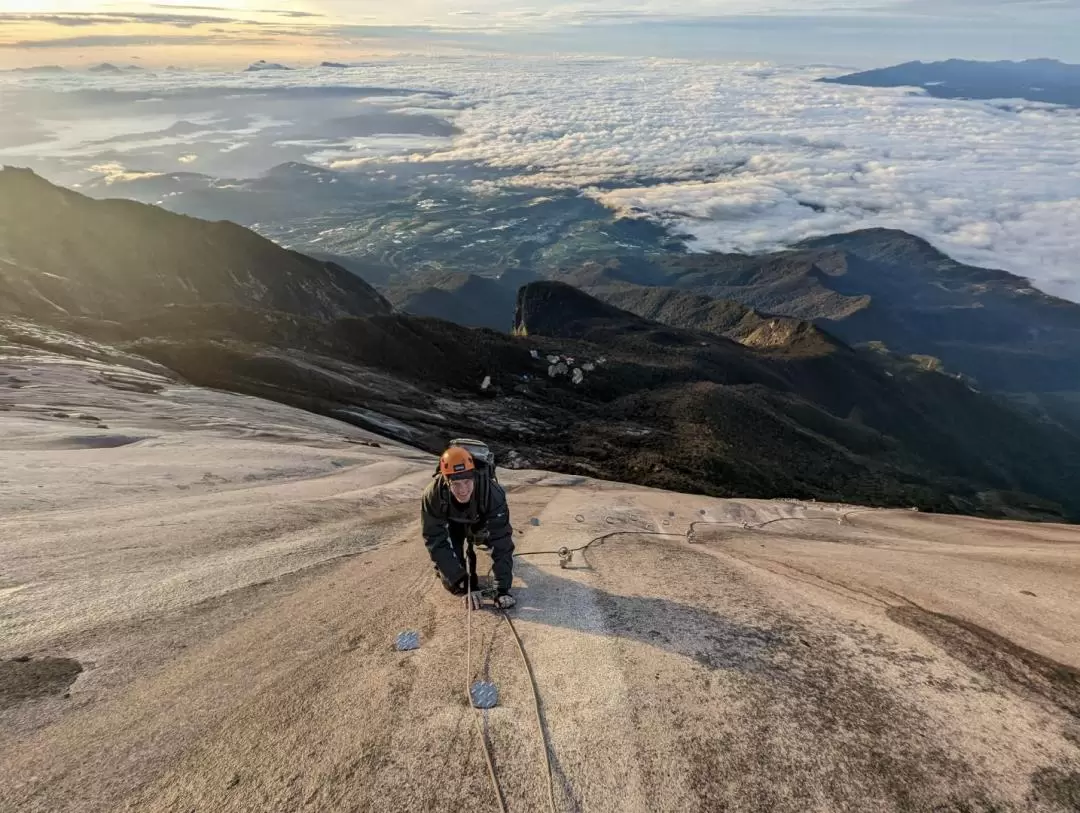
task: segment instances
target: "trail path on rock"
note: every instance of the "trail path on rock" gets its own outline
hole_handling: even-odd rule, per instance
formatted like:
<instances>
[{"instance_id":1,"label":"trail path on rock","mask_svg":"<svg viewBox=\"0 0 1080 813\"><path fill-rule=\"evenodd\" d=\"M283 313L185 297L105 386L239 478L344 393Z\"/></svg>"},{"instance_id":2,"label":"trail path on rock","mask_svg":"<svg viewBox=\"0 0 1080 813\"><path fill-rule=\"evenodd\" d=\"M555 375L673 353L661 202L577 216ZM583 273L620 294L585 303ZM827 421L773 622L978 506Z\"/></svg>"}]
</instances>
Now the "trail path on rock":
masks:
<instances>
[{"instance_id":1,"label":"trail path on rock","mask_svg":"<svg viewBox=\"0 0 1080 813\"><path fill-rule=\"evenodd\" d=\"M474 615L474 675L465 675L465 611L437 583L417 532L417 499L431 472L432 458L325 419L252 399L173 385L154 393L108 390L86 365L39 366L24 358L18 389L0 389L0 462L0 776L0 811L496 810L496 802L473 717L480 714L509 811L546 810L548 778L528 680L506 619L491 610ZM541 472L504 470L519 551L514 622L535 673L560 811L1071 811L1080 802L1080 529L777 501L716 500ZM499 706L483 714L466 706L465 685L482 676L499 686ZM419 630L420 650L395 652L397 632ZM613 531L560 567L557 548L582 546Z\"/></svg>"}]
</instances>

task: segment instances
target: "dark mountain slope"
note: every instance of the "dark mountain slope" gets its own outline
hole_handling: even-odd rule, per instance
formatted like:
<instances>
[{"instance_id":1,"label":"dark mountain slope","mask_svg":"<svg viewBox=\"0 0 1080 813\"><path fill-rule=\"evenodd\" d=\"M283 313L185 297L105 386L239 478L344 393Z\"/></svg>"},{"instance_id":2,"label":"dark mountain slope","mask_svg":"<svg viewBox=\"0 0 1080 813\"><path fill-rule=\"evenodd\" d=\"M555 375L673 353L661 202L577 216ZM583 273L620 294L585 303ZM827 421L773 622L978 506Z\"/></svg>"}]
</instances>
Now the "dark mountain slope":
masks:
<instances>
[{"instance_id":1,"label":"dark mountain slope","mask_svg":"<svg viewBox=\"0 0 1080 813\"><path fill-rule=\"evenodd\" d=\"M661 324L722 335L751 347L783 349L788 352L827 352L839 342L809 322L782 316L764 315L739 303L681 289L637 284L620 278L621 270L591 264L582 269L559 273L556 278L622 310ZM392 304L400 310L417 315L439 318L466 326L506 331L510 329L519 287L536 279L535 275L521 271L496 277L485 277L454 272L419 272L410 278L395 277L380 282Z\"/></svg>"},{"instance_id":2,"label":"dark mountain slope","mask_svg":"<svg viewBox=\"0 0 1080 813\"><path fill-rule=\"evenodd\" d=\"M603 301L647 319L675 327L706 332L727 337L747 346L762 350L773 349L784 352L814 354L831 352L842 344L810 322L787 317L763 314L737 302L670 287L640 285L621 280L610 269L593 267L560 276L559 280L572 284Z\"/></svg>"},{"instance_id":3,"label":"dark mountain slope","mask_svg":"<svg viewBox=\"0 0 1080 813\"><path fill-rule=\"evenodd\" d=\"M390 312L390 306L372 287L344 269L281 248L250 231L228 222L209 223L169 213L156 207L124 200L92 201L76 193L52 185L29 171L8 168L0 172L0 302L6 312L41 317L56 313L115 320L143 317L168 305L231 303L328 318Z\"/></svg>"},{"instance_id":4,"label":"dark mountain slope","mask_svg":"<svg viewBox=\"0 0 1080 813\"><path fill-rule=\"evenodd\" d=\"M764 312L778 313L800 319L844 319L869 306L869 297L856 293L849 294L836 290L832 285L834 277L843 272L846 259L840 252L818 251L790 251L776 254L756 255L726 254L689 254L672 256L663 263L663 270L650 280L651 284L673 286L720 299L730 299Z\"/></svg>"},{"instance_id":5,"label":"dark mountain slope","mask_svg":"<svg viewBox=\"0 0 1080 813\"><path fill-rule=\"evenodd\" d=\"M434 452L454 434L481 434L513 465L529 464L694 492L840 500L1025 517L1080 516L1080 440L1060 425L1006 408L941 374L873 363L838 343L827 353L751 349L719 335L658 324L556 283L531 283L520 291L517 337L394 312L353 275L279 248L235 226L197 221L140 205L91 200L18 173L0 180L0 257L4 257L1 332L7 341L86 352L75 333L164 365L193 382L270 398L343 418ZM49 284L55 305L33 297Z\"/></svg>"},{"instance_id":6,"label":"dark mountain slope","mask_svg":"<svg viewBox=\"0 0 1080 813\"><path fill-rule=\"evenodd\" d=\"M705 449L715 440L752 470L759 471L783 459L800 471L819 465L836 472L860 457L867 473L884 471L866 457L935 479L950 472L1004 484L1001 476L1021 470L1048 488L1057 471L1077 471L1078 464L1056 455L1053 464L1041 454L1032 454L1030 442L1042 446L1061 431L1058 427L1029 421L1011 408L971 391L959 380L907 366L884 367L837 343L831 352L816 355L756 353L724 338L657 325L616 309L560 282L543 282L524 287L519 296L517 327L526 334L568 337L602 345L613 357L635 361L639 391L634 396L662 414L696 416L697 421L722 429L717 436L700 435L697 442ZM782 470L771 469L770 478L783 478ZM1062 432L1070 447L1077 438ZM1026 439L1003 436L1015 432Z\"/></svg>"},{"instance_id":7,"label":"dark mountain slope","mask_svg":"<svg viewBox=\"0 0 1080 813\"><path fill-rule=\"evenodd\" d=\"M930 355L942 359L948 369L974 377L982 388L1008 392L1049 392L1075 389L1080 376L1080 305L1041 293L1022 278L999 270L978 268L953 261L921 239L899 231L873 229L807 240L793 251L758 257L716 254L685 255L671 259L654 282L732 300L762 311L814 321L850 345L880 340L896 353Z\"/></svg>"},{"instance_id":8,"label":"dark mountain slope","mask_svg":"<svg viewBox=\"0 0 1080 813\"><path fill-rule=\"evenodd\" d=\"M962 388L943 376L925 372L926 382L896 381L880 372L866 380L857 359L823 365L820 359L759 361L753 353L728 340L655 325L602 304L590 315L585 296L568 331L580 339L536 335L524 340L401 314L320 322L219 308L173 309L146 322L107 328L94 334L170 367L196 383L263 396L332 415L435 451L453 433L480 434L511 458L571 471L693 492L830 499L1012 516L1071 516L1078 442L1051 426L1041 426ZM530 357L530 349L573 356L578 363L605 358L579 385L546 375L547 362ZM556 294L526 312L556 325L551 312L568 313L568 303ZM489 391L479 386L487 375L493 379Z\"/></svg>"}]
</instances>

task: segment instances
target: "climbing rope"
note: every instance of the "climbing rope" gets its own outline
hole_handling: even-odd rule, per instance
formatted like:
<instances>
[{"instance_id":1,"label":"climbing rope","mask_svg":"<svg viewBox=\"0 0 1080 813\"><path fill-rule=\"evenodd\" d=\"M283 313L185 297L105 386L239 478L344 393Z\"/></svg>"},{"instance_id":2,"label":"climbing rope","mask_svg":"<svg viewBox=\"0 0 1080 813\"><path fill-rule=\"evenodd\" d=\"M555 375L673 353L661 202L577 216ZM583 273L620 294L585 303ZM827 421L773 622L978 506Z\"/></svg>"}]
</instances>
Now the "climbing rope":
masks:
<instances>
[{"instance_id":1,"label":"climbing rope","mask_svg":"<svg viewBox=\"0 0 1080 813\"><path fill-rule=\"evenodd\" d=\"M478 733L480 736L489 774L496 796L500 813L508 813L501 789L499 785L492 757L483 728L480 723L480 710L477 710L478 713L474 716Z\"/></svg>"},{"instance_id":2,"label":"climbing rope","mask_svg":"<svg viewBox=\"0 0 1080 813\"><path fill-rule=\"evenodd\" d=\"M532 669L519 634L509 614L504 609L502 613L512 632L532 688L537 728L544 753L547 772L547 784L550 809L551 813L558 813L554 795L554 783L549 744L544 730L541 712L538 686Z\"/></svg>"},{"instance_id":3,"label":"climbing rope","mask_svg":"<svg viewBox=\"0 0 1080 813\"><path fill-rule=\"evenodd\" d=\"M544 754L547 777L548 802L551 813L559 813L554 794L554 783L549 744L543 726L538 685L519 634L507 610L500 610L512 633L532 689L535 718L541 746ZM470 707L473 707L472 687L471 638L473 605L471 591L466 600L467 653L466 662L466 697ZM498 780L487 739L480 724L480 712L475 717L493 787L495 791L501 813L508 813ZM469 587L472 588L471 560L466 547L465 556Z\"/></svg>"},{"instance_id":4,"label":"climbing rope","mask_svg":"<svg viewBox=\"0 0 1080 813\"><path fill-rule=\"evenodd\" d=\"M629 530L620 530L609 532L593 538L586 543L574 548L562 548L558 550L544 551L531 551L514 553L514 558L543 555L558 555L571 554L586 550L594 544L615 536L624 535L647 535L685 538L687 534L631 529Z\"/></svg>"},{"instance_id":5,"label":"climbing rope","mask_svg":"<svg viewBox=\"0 0 1080 813\"><path fill-rule=\"evenodd\" d=\"M719 521L698 520L690 523L686 531L682 533L641 529L625 529L613 531L594 537L578 547L570 548L565 547L555 550L515 552L513 558L544 555L559 555L570 554L586 550L594 544L615 536L624 535L677 537L689 541L693 538L694 530L698 525L725 526L738 526L747 530L755 530L777 522L793 520L800 521L826 520L831 522L837 520L842 522L855 513L871 509L858 509L858 511L850 511L836 517L779 517L753 524L731 520ZM616 518L608 516L604 520L609 524Z\"/></svg>"},{"instance_id":6,"label":"climbing rope","mask_svg":"<svg viewBox=\"0 0 1080 813\"><path fill-rule=\"evenodd\" d=\"M474 719L481 742L489 774L496 796L500 813L508 813L504 798L497 777L491 752L486 735L480 721L484 710L474 708L472 693L471 641L473 605L472 589L472 569L468 542L464 548L468 591L466 603L467 653L466 662L465 695L469 708L475 710Z\"/></svg>"}]
</instances>

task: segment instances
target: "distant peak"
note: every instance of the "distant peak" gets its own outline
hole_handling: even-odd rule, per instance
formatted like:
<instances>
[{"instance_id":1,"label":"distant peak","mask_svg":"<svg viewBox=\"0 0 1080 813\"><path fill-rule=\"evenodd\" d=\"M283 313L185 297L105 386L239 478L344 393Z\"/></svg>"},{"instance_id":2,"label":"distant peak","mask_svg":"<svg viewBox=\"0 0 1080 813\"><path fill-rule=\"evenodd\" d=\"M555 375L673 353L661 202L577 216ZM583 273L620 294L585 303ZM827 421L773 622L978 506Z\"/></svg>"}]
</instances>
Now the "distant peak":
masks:
<instances>
[{"instance_id":1,"label":"distant peak","mask_svg":"<svg viewBox=\"0 0 1080 813\"><path fill-rule=\"evenodd\" d=\"M928 241L921 237L902 230L882 227L872 227L813 238L809 238L798 243L795 247L800 248L842 247L846 244L855 243L887 243L900 244L937 251Z\"/></svg>"},{"instance_id":2,"label":"distant peak","mask_svg":"<svg viewBox=\"0 0 1080 813\"><path fill-rule=\"evenodd\" d=\"M581 290L563 282L548 280L541 280L528 283L519 289L515 315L515 331L524 334L533 334L553 336L571 336L580 335L583 328L601 321L616 323L648 323L644 319L600 300Z\"/></svg>"},{"instance_id":3,"label":"distant peak","mask_svg":"<svg viewBox=\"0 0 1080 813\"><path fill-rule=\"evenodd\" d=\"M280 164L274 166L264 172L263 176L268 178L279 177L294 177L300 175L311 177L332 177L335 175L334 171L320 167L295 161L291 161Z\"/></svg>"},{"instance_id":4,"label":"distant peak","mask_svg":"<svg viewBox=\"0 0 1080 813\"><path fill-rule=\"evenodd\" d=\"M934 62L910 62L821 80L833 83L874 87L918 87L931 96L945 98L978 99L1018 99L1080 107L1080 65L1064 63L1049 57L1019 61L984 61L956 59Z\"/></svg>"},{"instance_id":5,"label":"distant peak","mask_svg":"<svg viewBox=\"0 0 1080 813\"><path fill-rule=\"evenodd\" d=\"M13 68L11 72L22 73L68 73L67 69L57 65L43 65L39 66L36 66L24 68Z\"/></svg>"},{"instance_id":6,"label":"distant peak","mask_svg":"<svg viewBox=\"0 0 1080 813\"><path fill-rule=\"evenodd\" d=\"M244 72L277 71L287 71L293 69L283 64L268 62L265 60L259 60L249 65Z\"/></svg>"}]
</instances>

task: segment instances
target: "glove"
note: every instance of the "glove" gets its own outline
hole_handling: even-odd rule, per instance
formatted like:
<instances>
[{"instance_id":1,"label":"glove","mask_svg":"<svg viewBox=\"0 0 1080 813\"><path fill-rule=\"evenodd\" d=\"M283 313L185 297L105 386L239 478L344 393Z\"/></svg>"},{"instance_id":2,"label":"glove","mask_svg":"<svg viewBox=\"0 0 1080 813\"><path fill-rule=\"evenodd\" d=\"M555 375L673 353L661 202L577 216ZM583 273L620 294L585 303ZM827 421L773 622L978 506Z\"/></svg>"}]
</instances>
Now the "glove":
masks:
<instances>
[{"instance_id":1,"label":"glove","mask_svg":"<svg viewBox=\"0 0 1080 813\"><path fill-rule=\"evenodd\" d=\"M451 581L437 571L437 574L444 588L454 596L463 596L468 592L467 585L467 576L463 576L459 579L455 581Z\"/></svg>"},{"instance_id":2,"label":"glove","mask_svg":"<svg viewBox=\"0 0 1080 813\"><path fill-rule=\"evenodd\" d=\"M483 595L482 591L477 590L468 593L465 597L465 602L467 607L472 610L477 610L481 609Z\"/></svg>"},{"instance_id":3,"label":"glove","mask_svg":"<svg viewBox=\"0 0 1080 813\"><path fill-rule=\"evenodd\" d=\"M436 567L436 571L445 589L452 594L456 596L464 596L470 592L469 577L466 571L462 570L459 578L455 581L451 581L441 574ZM478 590L478 577L473 573L471 589Z\"/></svg>"},{"instance_id":4,"label":"glove","mask_svg":"<svg viewBox=\"0 0 1080 813\"><path fill-rule=\"evenodd\" d=\"M485 527L472 531L472 543L478 548L488 550L491 548L490 541L490 532L488 528Z\"/></svg>"}]
</instances>

